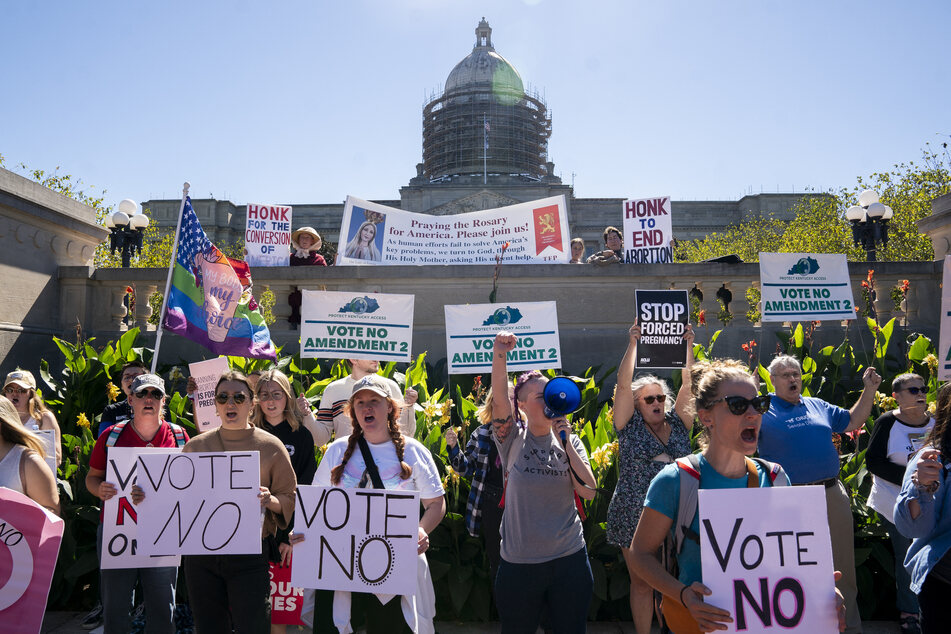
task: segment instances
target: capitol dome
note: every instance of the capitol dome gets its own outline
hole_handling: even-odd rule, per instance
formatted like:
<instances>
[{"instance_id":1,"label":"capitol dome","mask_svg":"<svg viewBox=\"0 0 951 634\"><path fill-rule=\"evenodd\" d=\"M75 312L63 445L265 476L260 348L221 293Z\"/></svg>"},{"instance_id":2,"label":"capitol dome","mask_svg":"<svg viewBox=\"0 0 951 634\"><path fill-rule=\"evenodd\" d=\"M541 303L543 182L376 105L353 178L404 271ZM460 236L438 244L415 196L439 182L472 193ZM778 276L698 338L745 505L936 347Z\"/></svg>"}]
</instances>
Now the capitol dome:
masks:
<instances>
[{"instance_id":1,"label":"capitol dome","mask_svg":"<svg viewBox=\"0 0 951 634\"><path fill-rule=\"evenodd\" d=\"M547 173L547 142L551 132L551 120L544 102L537 94L527 94L518 70L494 49L491 39L492 30L484 17L476 27L476 42L471 52L454 67L447 77L443 94L431 100L423 109L423 175L433 180L469 175L514 175L541 180Z\"/></svg>"}]
</instances>

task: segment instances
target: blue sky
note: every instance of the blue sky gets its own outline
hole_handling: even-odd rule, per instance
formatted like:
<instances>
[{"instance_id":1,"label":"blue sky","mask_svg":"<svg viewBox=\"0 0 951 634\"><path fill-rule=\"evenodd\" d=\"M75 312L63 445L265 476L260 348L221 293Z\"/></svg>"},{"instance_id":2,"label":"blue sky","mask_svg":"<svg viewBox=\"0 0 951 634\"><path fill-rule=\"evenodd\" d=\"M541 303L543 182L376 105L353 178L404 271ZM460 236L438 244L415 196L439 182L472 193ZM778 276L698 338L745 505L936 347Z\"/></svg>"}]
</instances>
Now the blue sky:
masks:
<instances>
[{"instance_id":1,"label":"blue sky","mask_svg":"<svg viewBox=\"0 0 951 634\"><path fill-rule=\"evenodd\" d=\"M367 199L395 199L421 160L421 108L473 45L475 28L482 15L491 23L495 48L519 70L524 82L543 94L554 119L549 156L578 197L643 197L669 194L676 200L735 199L748 192L853 186L856 177L919 158L924 144L951 140L951 64L946 42L951 3L936 1L887 2L731 0L582 2L545 0L484 2L437 0L318 2L253 1L74 2L4 2L0 38L5 70L0 89L0 149L9 167L18 163L71 174L106 192L106 200L176 198L187 178L194 197L228 198L236 203L341 203L348 194Z\"/></svg>"}]
</instances>

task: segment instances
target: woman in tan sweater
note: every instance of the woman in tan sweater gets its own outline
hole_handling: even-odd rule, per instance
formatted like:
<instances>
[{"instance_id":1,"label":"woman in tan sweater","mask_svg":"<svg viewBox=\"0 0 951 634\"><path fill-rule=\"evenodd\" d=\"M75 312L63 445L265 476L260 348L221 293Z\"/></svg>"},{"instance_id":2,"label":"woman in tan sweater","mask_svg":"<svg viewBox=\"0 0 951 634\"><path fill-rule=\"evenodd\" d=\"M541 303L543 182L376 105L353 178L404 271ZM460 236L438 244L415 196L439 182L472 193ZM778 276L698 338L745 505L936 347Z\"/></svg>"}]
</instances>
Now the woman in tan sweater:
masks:
<instances>
[{"instance_id":1,"label":"woman in tan sweater","mask_svg":"<svg viewBox=\"0 0 951 634\"><path fill-rule=\"evenodd\" d=\"M252 386L243 374L231 371L221 375L215 390L216 408L222 423L220 427L192 439L184 447L183 452L260 451L260 499L265 512L262 538L286 527L294 512L296 478L287 450L276 436L250 424L254 403ZM227 633L260 633L269 631L269 590L268 557L265 551L260 554L242 555L192 555L184 557L184 568L196 629L204 634Z\"/></svg>"}]
</instances>

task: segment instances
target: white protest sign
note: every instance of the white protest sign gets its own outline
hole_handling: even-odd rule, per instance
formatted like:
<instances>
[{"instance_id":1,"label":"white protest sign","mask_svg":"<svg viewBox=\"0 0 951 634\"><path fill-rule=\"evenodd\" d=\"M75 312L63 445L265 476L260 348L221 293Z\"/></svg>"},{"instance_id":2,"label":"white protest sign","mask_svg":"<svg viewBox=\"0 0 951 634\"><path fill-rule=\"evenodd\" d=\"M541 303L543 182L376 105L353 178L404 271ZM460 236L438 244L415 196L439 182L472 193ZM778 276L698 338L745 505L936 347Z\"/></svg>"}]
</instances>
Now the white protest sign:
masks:
<instances>
[{"instance_id":1,"label":"white protest sign","mask_svg":"<svg viewBox=\"0 0 951 634\"><path fill-rule=\"evenodd\" d=\"M102 550L101 569L126 568L177 567L180 562L180 556L144 555L138 547L137 507L132 503L131 496L132 485L136 483L137 456L145 453L152 454L174 455L180 453L180 449L173 448L110 447L107 454L106 481L115 485L118 493L103 504L102 533Z\"/></svg>"},{"instance_id":2,"label":"white protest sign","mask_svg":"<svg viewBox=\"0 0 951 634\"><path fill-rule=\"evenodd\" d=\"M473 374L491 372L492 354L495 335L503 329L516 335L516 348L508 352L507 365L514 371L561 368L560 345L556 302L525 302L501 304L449 305L444 306L445 314L447 355L449 362L449 374Z\"/></svg>"},{"instance_id":3,"label":"white protest sign","mask_svg":"<svg viewBox=\"0 0 951 634\"><path fill-rule=\"evenodd\" d=\"M951 380L951 255L944 257L942 292L940 325L939 346L938 353L939 359L938 380Z\"/></svg>"},{"instance_id":4,"label":"white protest sign","mask_svg":"<svg viewBox=\"0 0 951 634\"><path fill-rule=\"evenodd\" d=\"M288 206L247 204L245 239L246 261L249 266L289 266L290 241L292 222L292 207Z\"/></svg>"},{"instance_id":5,"label":"white protest sign","mask_svg":"<svg viewBox=\"0 0 951 634\"><path fill-rule=\"evenodd\" d=\"M260 476L259 451L242 452L219 452L183 453L176 455L138 455L137 484L144 490L145 498L137 507L139 514L139 551L145 554L163 554L171 552L182 554L261 554L263 513L259 498Z\"/></svg>"},{"instance_id":6,"label":"white protest sign","mask_svg":"<svg viewBox=\"0 0 951 634\"><path fill-rule=\"evenodd\" d=\"M297 488L298 500L295 515L295 532L305 536L305 540L295 545L290 585L297 587L404 595L415 595L417 583L417 549L419 518L419 492L378 489L348 489L303 485Z\"/></svg>"},{"instance_id":7,"label":"white protest sign","mask_svg":"<svg viewBox=\"0 0 951 634\"><path fill-rule=\"evenodd\" d=\"M348 265L380 264L387 265L460 264L493 264L504 245L509 244L501 261L508 263L569 262L568 222L564 195L509 206L448 216L439 216L405 211L348 196L342 218L337 264Z\"/></svg>"},{"instance_id":8,"label":"white protest sign","mask_svg":"<svg viewBox=\"0 0 951 634\"><path fill-rule=\"evenodd\" d=\"M843 254L779 253L760 253L760 267L762 310L762 322L844 320L855 319L854 304L846 256Z\"/></svg>"},{"instance_id":9,"label":"white protest sign","mask_svg":"<svg viewBox=\"0 0 951 634\"><path fill-rule=\"evenodd\" d=\"M638 342L635 363L636 368L667 369L683 368L686 364L686 346L683 338L689 318L689 302L686 290L639 290L635 291L635 312L641 331L641 336Z\"/></svg>"},{"instance_id":10,"label":"white protest sign","mask_svg":"<svg viewBox=\"0 0 951 634\"><path fill-rule=\"evenodd\" d=\"M313 291L303 290L302 294L301 317L301 358L328 358L359 359L412 362L411 349L413 329L414 295L368 294L359 292Z\"/></svg>"},{"instance_id":11,"label":"white protest sign","mask_svg":"<svg viewBox=\"0 0 951 634\"><path fill-rule=\"evenodd\" d=\"M729 489L699 489L700 544L703 582L713 593L704 601L729 611L733 619L726 631L747 634L770 632L801 632L811 634L832 634L838 631L831 544L826 513L825 492L822 486Z\"/></svg>"},{"instance_id":12,"label":"white protest sign","mask_svg":"<svg viewBox=\"0 0 951 634\"><path fill-rule=\"evenodd\" d=\"M189 374L197 382L197 390L192 394L196 424L200 432L208 431L222 425L217 413L214 398L216 385L222 374L228 371L229 367L227 359L223 356L208 360L189 364Z\"/></svg>"},{"instance_id":13,"label":"white protest sign","mask_svg":"<svg viewBox=\"0 0 951 634\"><path fill-rule=\"evenodd\" d=\"M674 261L670 244L673 238L671 212L671 201L669 196L642 199L633 199L625 200L622 206L623 216L623 236L624 260L628 263L670 263Z\"/></svg>"}]
</instances>

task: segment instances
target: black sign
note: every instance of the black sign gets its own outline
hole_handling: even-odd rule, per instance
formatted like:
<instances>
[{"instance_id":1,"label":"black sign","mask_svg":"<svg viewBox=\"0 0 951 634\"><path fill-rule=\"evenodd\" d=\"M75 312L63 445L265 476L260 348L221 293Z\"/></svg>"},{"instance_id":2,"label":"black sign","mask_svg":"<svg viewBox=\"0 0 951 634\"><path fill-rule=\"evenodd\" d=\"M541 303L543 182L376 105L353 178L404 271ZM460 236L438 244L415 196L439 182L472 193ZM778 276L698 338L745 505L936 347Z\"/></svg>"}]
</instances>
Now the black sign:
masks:
<instances>
[{"instance_id":1,"label":"black sign","mask_svg":"<svg viewBox=\"0 0 951 634\"><path fill-rule=\"evenodd\" d=\"M647 369L674 369L683 368L686 363L686 348L683 337L689 318L689 306L687 290L635 290L636 318L641 329L641 336L637 346L636 367Z\"/></svg>"}]
</instances>

